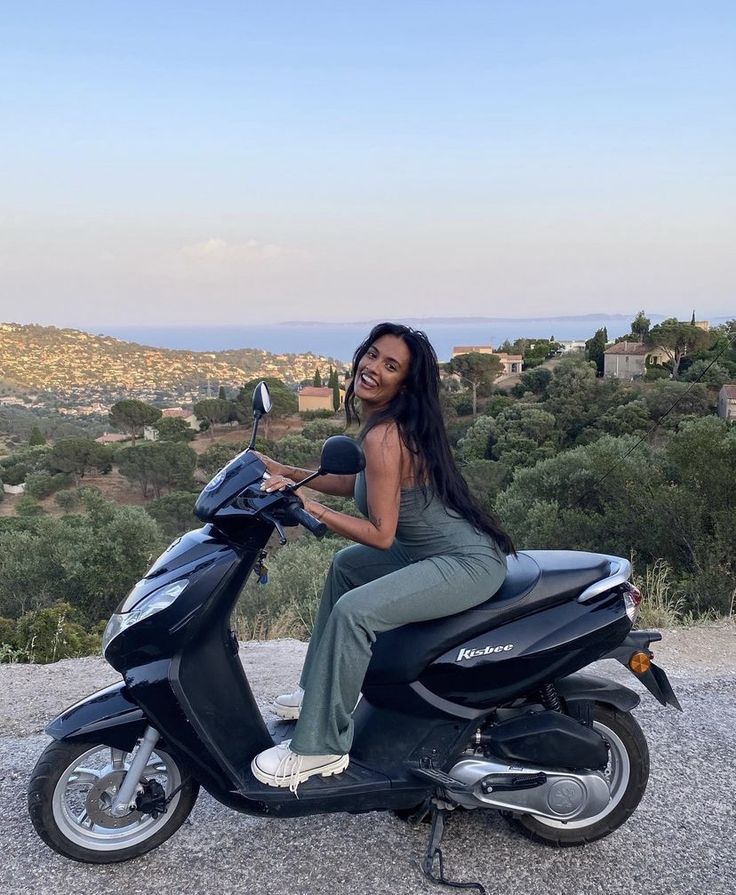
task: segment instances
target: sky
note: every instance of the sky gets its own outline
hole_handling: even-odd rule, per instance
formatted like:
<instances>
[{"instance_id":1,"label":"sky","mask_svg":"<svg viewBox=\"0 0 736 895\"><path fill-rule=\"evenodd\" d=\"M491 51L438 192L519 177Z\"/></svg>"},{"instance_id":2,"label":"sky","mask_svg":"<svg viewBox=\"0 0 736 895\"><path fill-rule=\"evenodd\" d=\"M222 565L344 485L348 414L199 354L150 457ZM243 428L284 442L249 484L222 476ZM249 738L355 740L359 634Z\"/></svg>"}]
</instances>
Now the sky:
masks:
<instances>
[{"instance_id":1,"label":"sky","mask_svg":"<svg viewBox=\"0 0 736 895\"><path fill-rule=\"evenodd\" d=\"M111 324L220 325L306 320L343 321L415 316L523 316L646 311L688 317L736 316L736 5L730 0L584 0L402 0L149 2L25 2L4 6L0 39L0 320L95 329Z\"/></svg>"}]
</instances>

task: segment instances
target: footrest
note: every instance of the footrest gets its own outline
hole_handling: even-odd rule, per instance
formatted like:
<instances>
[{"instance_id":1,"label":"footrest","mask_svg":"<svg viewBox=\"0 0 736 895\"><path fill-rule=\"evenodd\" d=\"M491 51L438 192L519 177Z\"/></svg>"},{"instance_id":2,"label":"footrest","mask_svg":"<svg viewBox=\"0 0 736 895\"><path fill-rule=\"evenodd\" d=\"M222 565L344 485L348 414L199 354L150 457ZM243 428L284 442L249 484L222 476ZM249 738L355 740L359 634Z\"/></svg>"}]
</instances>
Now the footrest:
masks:
<instances>
[{"instance_id":1,"label":"footrest","mask_svg":"<svg viewBox=\"0 0 736 895\"><path fill-rule=\"evenodd\" d=\"M413 774L438 785L449 791L460 791L467 788L466 784L459 780L438 769L414 766L409 768Z\"/></svg>"}]
</instances>

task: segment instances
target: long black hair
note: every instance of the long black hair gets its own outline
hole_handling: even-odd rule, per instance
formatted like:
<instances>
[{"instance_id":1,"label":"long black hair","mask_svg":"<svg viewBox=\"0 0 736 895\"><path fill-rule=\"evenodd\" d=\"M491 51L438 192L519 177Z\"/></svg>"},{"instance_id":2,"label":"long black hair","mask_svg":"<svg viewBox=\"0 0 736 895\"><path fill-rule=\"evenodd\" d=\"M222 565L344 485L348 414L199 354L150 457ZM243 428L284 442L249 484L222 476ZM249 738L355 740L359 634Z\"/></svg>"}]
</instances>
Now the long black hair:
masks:
<instances>
[{"instance_id":1,"label":"long black hair","mask_svg":"<svg viewBox=\"0 0 736 895\"><path fill-rule=\"evenodd\" d=\"M411 359L407 376L402 388L385 408L369 417L360 433L361 440L374 427L389 420L396 423L401 440L410 453L415 480L433 488L445 505L469 521L477 529L490 535L507 555L515 553L513 542L498 520L482 508L472 496L454 460L443 422L439 396L440 392L439 366L436 354L425 333L404 325L386 322L376 325L357 349L353 358L353 377L346 391L345 404L347 423L359 422L354 385L359 362L374 342L383 336L390 335L401 338L409 348Z\"/></svg>"}]
</instances>

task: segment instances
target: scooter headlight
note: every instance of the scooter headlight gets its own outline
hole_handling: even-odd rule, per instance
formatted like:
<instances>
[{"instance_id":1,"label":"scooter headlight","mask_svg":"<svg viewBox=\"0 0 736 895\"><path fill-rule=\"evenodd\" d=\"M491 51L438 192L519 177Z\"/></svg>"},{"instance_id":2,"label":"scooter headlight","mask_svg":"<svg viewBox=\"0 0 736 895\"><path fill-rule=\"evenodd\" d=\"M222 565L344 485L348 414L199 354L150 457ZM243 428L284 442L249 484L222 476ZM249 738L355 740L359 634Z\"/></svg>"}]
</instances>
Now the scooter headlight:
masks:
<instances>
[{"instance_id":1,"label":"scooter headlight","mask_svg":"<svg viewBox=\"0 0 736 895\"><path fill-rule=\"evenodd\" d=\"M102 641L103 654L109 645L116 636L133 625L165 609L172 604L185 589L190 581L187 577L169 583L155 590L137 603L134 608L127 612L113 614L106 627Z\"/></svg>"}]
</instances>

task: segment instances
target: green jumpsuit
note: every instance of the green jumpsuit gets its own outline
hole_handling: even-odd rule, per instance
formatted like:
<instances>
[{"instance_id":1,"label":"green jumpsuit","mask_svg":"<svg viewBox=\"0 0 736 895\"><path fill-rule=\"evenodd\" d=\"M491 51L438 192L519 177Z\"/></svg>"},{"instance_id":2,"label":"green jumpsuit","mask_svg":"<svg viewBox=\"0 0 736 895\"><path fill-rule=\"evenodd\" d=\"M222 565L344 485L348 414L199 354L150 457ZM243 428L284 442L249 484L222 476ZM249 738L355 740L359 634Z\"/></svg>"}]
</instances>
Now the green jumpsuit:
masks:
<instances>
[{"instance_id":1,"label":"green jumpsuit","mask_svg":"<svg viewBox=\"0 0 736 895\"><path fill-rule=\"evenodd\" d=\"M335 554L327 577L300 681L305 692L299 718L291 744L291 750L301 755L347 754L353 739L352 716L372 654L371 649L378 633L408 624L455 614L488 600L500 587L506 575L506 558L494 540L458 514L446 508L436 495L419 487L402 489L396 538L388 551L356 544L345 548ZM359 511L367 515L365 473L357 474L354 495Z\"/></svg>"}]
</instances>

